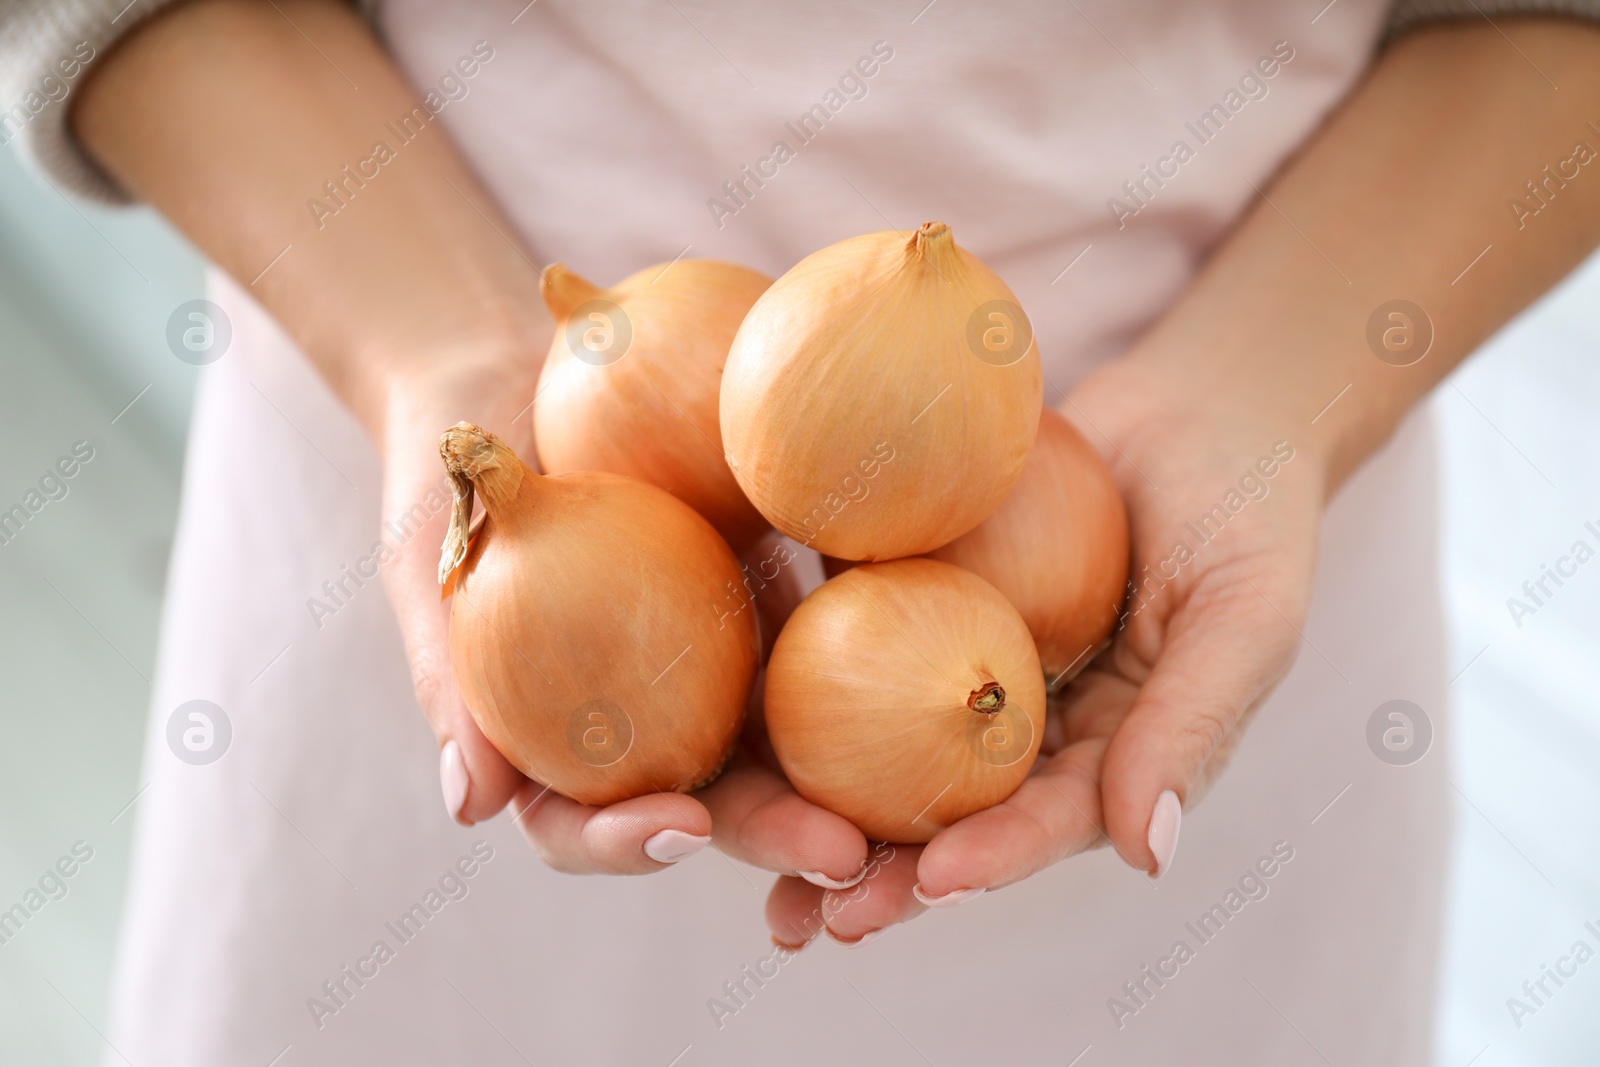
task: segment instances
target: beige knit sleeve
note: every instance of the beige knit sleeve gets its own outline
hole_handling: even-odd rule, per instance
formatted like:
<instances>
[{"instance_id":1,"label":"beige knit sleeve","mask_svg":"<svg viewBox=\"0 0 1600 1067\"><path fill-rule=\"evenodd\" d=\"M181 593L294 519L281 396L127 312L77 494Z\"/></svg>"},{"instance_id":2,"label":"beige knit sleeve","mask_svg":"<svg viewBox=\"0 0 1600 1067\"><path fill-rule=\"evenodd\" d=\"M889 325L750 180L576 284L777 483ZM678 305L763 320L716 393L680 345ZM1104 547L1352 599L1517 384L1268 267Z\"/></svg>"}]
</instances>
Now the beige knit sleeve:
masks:
<instances>
[{"instance_id":1,"label":"beige knit sleeve","mask_svg":"<svg viewBox=\"0 0 1600 1067\"><path fill-rule=\"evenodd\" d=\"M1567 17L1590 21L1600 21L1600 0L1398 0L1393 6L1384 36L1385 41L1391 40L1406 30L1428 22L1462 19L1491 21L1522 16L1546 16Z\"/></svg>"},{"instance_id":2,"label":"beige knit sleeve","mask_svg":"<svg viewBox=\"0 0 1600 1067\"><path fill-rule=\"evenodd\" d=\"M108 202L127 202L129 198L71 139L66 118L73 92L116 40L159 12L173 0L17 0L0 0L0 129L0 143L17 149L34 168L62 191Z\"/></svg>"}]
</instances>

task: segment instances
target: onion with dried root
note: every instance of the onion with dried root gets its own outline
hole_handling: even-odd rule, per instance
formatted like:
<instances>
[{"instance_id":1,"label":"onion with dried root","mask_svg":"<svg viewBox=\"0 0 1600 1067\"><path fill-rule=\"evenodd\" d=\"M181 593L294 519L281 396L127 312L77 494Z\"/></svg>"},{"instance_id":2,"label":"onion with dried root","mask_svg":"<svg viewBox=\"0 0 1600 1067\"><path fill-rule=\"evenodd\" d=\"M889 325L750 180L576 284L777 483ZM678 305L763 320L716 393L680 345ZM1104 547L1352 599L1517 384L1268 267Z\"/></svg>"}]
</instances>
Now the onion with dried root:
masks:
<instances>
[{"instance_id":1,"label":"onion with dried root","mask_svg":"<svg viewBox=\"0 0 1600 1067\"><path fill-rule=\"evenodd\" d=\"M960 818L1003 801L1023 782L1039 749L1044 725L1045 691L1038 655L1022 618L995 588L967 570L925 558L857 566L822 585L799 605L780 634L766 672L765 717L771 744L787 776L801 796L850 820L871 839L920 844Z\"/></svg>"},{"instance_id":2,"label":"onion with dried root","mask_svg":"<svg viewBox=\"0 0 1600 1067\"><path fill-rule=\"evenodd\" d=\"M704 259L686 259L637 272L608 289L600 289L559 263L549 266L541 276L541 291L557 325L534 404L535 445L544 471L555 474L589 469L625 475L666 490L699 512L739 551L751 545L768 525L746 498L724 460L718 412L720 384L729 348L745 314L772 282L766 275L739 265Z\"/></svg>"},{"instance_id":3,"label":"onion with dried root","mask_svg":"<svg viewBox=\"0 0 1600 1067\"><path fill-rule=\"evenodd\" d=\"M946 224L930 221L914 232L885 232L850 238L808 256L774 283L747 314L729 352L721 387L722 440L737 482L758 510L785 535L829 555L858 560L884 560L931 551L974 528L1000 503L1021 473L1036 431L1042 397L1042 369L1029 322L1006 283L978 259L955 244Z\"/></svg>"},{"instance_id":4,"label":"onion with dried root","mask_svg":"<svg viewBox=\"0 0 1600 1067\"><path fill-rule=\"evenodd\" d=\"M725 591L741 579L740 565L716 531L692 509L659 488L605 472L542 477L526 467L498 438L466 422L444 433L439 447L456 494L440 568L440 582L453 582L451 653L456 679L469 709L487 738L524 774L583 804L602 805L659 791L689 791L718 774L737 738L758 658L755 611L728 612ZM482 500L487 517L468 538L474 496Z\"/></svg>"},{"instance_id":5,"label":"onion with dried root","mask_svg":"<svg viewBox=\"0 0 1600 1067\"><path fill-rule=\"evenodd\" d=\"M1048 408L1043 411L1037 439L1021 478L995 512L975 529L929 555L979 574L997 588L1017 609L1034 637L1049 689L1058 691L1091 660L1112 634L1125 593L1129 559L1128 523L1123 499L1102 457L1065 417Z\"/></svg>"}]
</instances>

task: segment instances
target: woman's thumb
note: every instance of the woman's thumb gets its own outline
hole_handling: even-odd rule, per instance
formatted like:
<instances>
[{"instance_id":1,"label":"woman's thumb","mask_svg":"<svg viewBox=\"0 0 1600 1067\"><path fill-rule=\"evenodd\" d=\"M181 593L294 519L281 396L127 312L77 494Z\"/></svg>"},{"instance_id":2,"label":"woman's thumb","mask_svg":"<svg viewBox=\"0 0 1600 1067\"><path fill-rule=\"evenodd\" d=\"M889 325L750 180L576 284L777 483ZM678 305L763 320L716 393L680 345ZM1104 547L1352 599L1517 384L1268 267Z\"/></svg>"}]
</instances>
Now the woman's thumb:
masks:
<instances>
[{"instance_id":1,"label":"woman's thumb","mask_svg":"<svg viewBox=\"0 0 1600 1067\"><path fill-rule=\"evenodd\" d=\"M524 778L481 733L456 683L451 662L449 639L450 603L442 602L438 576L439 545L444 541L446 507L398 549L384 569L385 583L402 634L417 701L438 739L441 790L447 813L466 826L492 817L508 803Z\"/></svg>"},{"instance_id":2,"label":"woman's thumb","mask_svg":"<svg viewBox=\"0 0 1600 1067\"><path fill-rule=\"evenodd\" d=\"M1118 853L1133 865L1157 877L1172 865L1179 841L1183 808L1195 802L1228 756L1249 714L1288 669L1297 646L1297 633L1247 582L1241 591L1229 593L1230 603L1213 603L1185 619L1185 610L1173 618L1163 650L1128 714L1112 736L1102 768L1102 795L1107 831Z\"/></svg>"}]
</instances>

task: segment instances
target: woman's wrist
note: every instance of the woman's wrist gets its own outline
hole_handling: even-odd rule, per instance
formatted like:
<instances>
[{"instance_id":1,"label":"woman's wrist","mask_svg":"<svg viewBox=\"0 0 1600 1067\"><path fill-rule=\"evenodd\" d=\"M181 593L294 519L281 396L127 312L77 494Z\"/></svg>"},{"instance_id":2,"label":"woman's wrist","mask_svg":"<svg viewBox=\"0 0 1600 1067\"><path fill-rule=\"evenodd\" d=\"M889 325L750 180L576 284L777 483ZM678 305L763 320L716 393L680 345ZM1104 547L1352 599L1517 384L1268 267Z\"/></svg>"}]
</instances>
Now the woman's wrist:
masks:
<instances>
[{"instance_id":1,"label":"woman's wrist","mask_svg":"<svg viewBox=\"0 0 1600 1067\"><path fill-rule=\"evenodd\" d=\"M1286 374L1251 357L1249 351L1226 339L1184 340L1155 331L1119 361L1117 373L1132 378L1124 394L1143 398L1138 415L1120 421L1120 431L1136 438L1147 436L1160 447L1186 440L1215 453L1216 462L1225 466L1244 462L1286 445L1294 450L1296 466L1330 489L1347 454L1360 445L1344 426L1325 426L1326 419L1316 419L1320 392L1316 379L1323 374ZM1149 418L1150 407L1171 413L1161 421Z\"/></svg>"},{"instance_id":2,"label":"woman's wrist","mask_svg":"<svg viewBox=\"0 0 1600 1067\"><path fill-rule=\"evenodd\" d=\"M373 329L337 356L323 361L346 368L335 389L382 450L397 424L408 427L426 413L456 413L450 422L473 418L491 424L517 418L533 398L553 326L542 304L502 299L463 298L448 306L410 316L412 323L402 330Z\"/></svg>"}]
</instances>

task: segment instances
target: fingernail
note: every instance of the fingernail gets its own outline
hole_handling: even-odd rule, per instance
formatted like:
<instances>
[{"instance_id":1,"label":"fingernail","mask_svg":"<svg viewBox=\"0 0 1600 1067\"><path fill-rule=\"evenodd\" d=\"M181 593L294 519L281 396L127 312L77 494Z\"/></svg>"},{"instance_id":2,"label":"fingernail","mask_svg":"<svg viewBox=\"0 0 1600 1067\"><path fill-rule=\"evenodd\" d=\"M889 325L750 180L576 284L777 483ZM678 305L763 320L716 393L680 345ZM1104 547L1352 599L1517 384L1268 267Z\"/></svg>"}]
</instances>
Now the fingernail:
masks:
<instances>
[{"instance_id":1,"label":"fingernail","mask_svg":"<svg viewBox=\"0 0 1600 1067\"><path fill-rule=\"evenodd\" d=\"M844 940L835 935L831 929L825 927L824 931L830 940L846 948L859 948L879 938L884 932L886 928L875 929L854 940Z\"/></svg>"},{"instance_id":2,"label":"fingernail","mask_svg":"<svg viewBox=\"0 0 1600 1067\"><path fill-rule=\"evenodd\" d=\"M771 936L770 940L775 947L793 953L797 953L806 947L810 943L804 941L798 944L791 944L783 942L775 936Z\"/></svg>"},{"instance_id":3,"label":"fingernail","mask_svg":"<svg viewBox=\"0 0 1600 1067\"><path fill-rule=\"evenodd\" d=\"M1181 805L1174 791L1168 790L1161 793L1155 805L1148 829L1147 843L1156 860L1157 865L1153 877L1161 877L1171 865L1179 839L1181 827Z\"/></svg>"},{"instance_id":4,"label":"fingernail","mask_svg":"<svg viewBox=\"0 0 1600 1067\"><path fill-rule=\"evenodd\" d=\"M693 835L676 829L666 829L654 834L644 842L643 849L646 855L653 860L660 863L676 863L701 850L711 841L710 836Z\"/></svg>"},{"instance_id":5,"label":"fingernail","mask_svg":"<svg viewBox=\"0 0 1600 1067\"><path fill-rule=\"evenodd\" d=\"M986 892L986 887L969 888L952 891L942 896L932 897L925 895L919 884L913 886L913 894L920 902L929 907L952 907L973 900Z\"/></svg>"},{"instance_id":6,"label":"fingernail","mask_svg":"<svg viewBox=\"0 0 1600 1067\"><path fill-rule=\"evenodd\" d=\"M445 808L451 818L464 825L474 825L461 814L469 792L470 781L462 750L458 742L452 739L443 746L440 755L440 777Z\"/></svg>"},{"instance_id":7,"label":"fingernail","mask_svg":"<svg viewBox=\"0 0 1600 1067\"><path fill-rule=\"evenodd\" d=\"M798 876L810 883L826 889L839 890L850 888L862 881L866 873L865 864L862 870L852 877L843 881L833 879L819 871L797 871Z\"/></svg>"}]
</instances>

